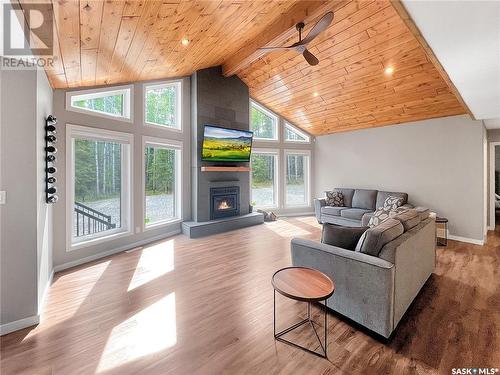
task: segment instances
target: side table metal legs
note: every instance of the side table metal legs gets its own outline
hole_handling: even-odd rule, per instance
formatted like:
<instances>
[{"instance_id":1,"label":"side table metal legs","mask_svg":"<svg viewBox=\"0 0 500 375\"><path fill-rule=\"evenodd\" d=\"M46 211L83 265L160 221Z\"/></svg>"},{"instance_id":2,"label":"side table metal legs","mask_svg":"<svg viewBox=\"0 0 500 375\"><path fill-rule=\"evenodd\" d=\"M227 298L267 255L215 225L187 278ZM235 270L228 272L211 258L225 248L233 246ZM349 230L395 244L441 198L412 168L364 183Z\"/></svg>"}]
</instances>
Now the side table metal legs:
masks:
<instances>
[{"instance_id":1,"label":"side table metal legs","mask_svg":"<svg viewBox=\"0 0 500 375\"><path fill-rule=\"evenodd\" d=\"M311 318L311 302L307 302L307 318L277 333L276 330L276 291L274 291L273 320L274 338L279 341L283 342L292 346L296 347L323 358L327 358L327 311L326 300L324 300L324 344L321 340L314 325L315 323ZM315 333L316 337L321 349L321 352L314 351L285 339L282 336L291 331L307 323L309 323Z\"/></svg>"}]
</instances>

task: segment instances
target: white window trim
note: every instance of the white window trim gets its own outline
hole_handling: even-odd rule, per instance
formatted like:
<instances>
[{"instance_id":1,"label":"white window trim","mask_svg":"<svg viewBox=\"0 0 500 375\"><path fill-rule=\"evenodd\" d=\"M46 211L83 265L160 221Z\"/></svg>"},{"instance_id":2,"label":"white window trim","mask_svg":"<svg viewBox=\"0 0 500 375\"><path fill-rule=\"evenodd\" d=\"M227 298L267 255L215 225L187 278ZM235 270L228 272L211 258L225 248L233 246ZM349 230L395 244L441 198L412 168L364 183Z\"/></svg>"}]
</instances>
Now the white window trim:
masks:
<instances>
[{"instance_id":1,"label":"white window trim","mask_svg":"<svg viewBox=\"0 0 500 375\"><path fill-rule=\"evenodd\" d=\"M284 131L283 138L285 143L295 143L310 144L311 142L311 137L297 127L288 122L288 121L284 120ZM305 138L305 140L287 140L286 137L286 130L287 128L293 132L294 132Z\"/></svg>"},{"instance_id":2,"label":"white window trim","mask_svg":"<svg viewBox=\"0 0 500 375\"><path fill-rule=\"evenodd\" d=\"M256 208L265 209L275 209L279 208L279 198L280 200L279 191L279 173L280 159L279 155L280 153L279 149L257 148L252 149L252 154L266 154L275 156L274 163L274 184L273 188L274 200L274 205L266 206L261 206L257 205ZM253 200L252 191L252 171L250 174L250 202L254 201Z\"/></svg>"},{"instance_id":3,"label":"white window trim","mask_svg":"<svg viewBox=\"0 0 500 375\"><path fill-rule=\"evenodd\" d=\"M142 138L142 204L142 212L141 227L143 232L182 222L183 215L182 198L183 184L182 180L183 176L182 171L182 151L183 145L181 141L167 139L154 137L144 136ZM145 155L144 151L147 146L151 146L161 148L176 149L176 155L175 186L176 191L175 196L175 207L176 217L174 218L164 220L151 224L147 225L144 221L146 213L145 176Z\"/></svg>"},{"instance_id":4,"label":"white window trim","mask_svg":"<svg viewBox=\"0 0 500 375\"><path fill-rule=\"evenodd\" d=\"M143 91L142 95L143 99L142 101L143 105L143 126L150 127L162 129L166 131L181 132L183 131L182 120L182 104L183 80L170 80L161 82L147 83L143 84ZM166 125L154 123L146 121L146 94L147 90L153 88L158 88L167 87L170 86L176 86L177 92L175 105L176 117L176 127L171 127Z\"/></svg>"},{"instance_id":5,"label":"white window trim","mask_svg":"<svg viewBox=\"0 0 500 375\"><path fill-rule=\"evenodd\" d=\"M133 171L133 134L118 132L96 128L77 125L67 124L66 129L66 195L67 199L66 204L66 251L71 251L91 246L133 234L133 207L132 203L133 189L132 181ZM103 232L101 236L97 235L84 241L80 241L73 243L73 220L74 198L74 186L75 182L74 169L75 164L74 155L74 138L102 141L107 141L119 143L127 146L122 153L122 169L121 210L122 214L121 221L121 227L114 230Z\"/></svg>"},{"instance_id":6,"label":"white window trim","mask_svg":"<svg viewBox=\"0 0 500 375\"><path fill-rule=\"evenodd\" d=\"M285 149L284 152L283 173L284 193L284 207L286 208L305 207L309 207L311 204L311 194L310 190L311 182L311 151L303 150ZM306 170L305 189L306 202L302 204L291 204L287 203L286 185L287 161L287 155L300 155L307 156L307 162L305 166Z\"/></svg>"},{"instance_id":7,"label":"white window trim","mask_svg":"<svg viewBox=\"0 0 500 375\"><path fill-rule=\"evenodd\" d=\"M133 85L128 85L124 86L107 87L103 88L83 90L66 92L66 110L85 114L87 115L101 117L131 123L133 122L134 93L134 89ZM97 111L72 106L72 100L74 96L84 96L83 100L86 99L91 99L101 97L103 93L112 95L117 94L123 94L124 97L123 102L123 106L124 112L123 116L119 116Z\"/></svg>"},{"instance_id":8,"label":"white window trim","mask_svg":"<svg viewBox=\"0 0 500 375\"><path fill-rule=\"evenodd\" d=\"M258 110L264 113L273 119L275 124L275 138L261 138L254 135L253 140L260 142L271 142L275 143L280 141L280 125L279 116L258 103L252 99L250 99L250 105L249 118L250 130L252 130L251 117L251 108L254 107Z\"/></svg>"}]
</instances>

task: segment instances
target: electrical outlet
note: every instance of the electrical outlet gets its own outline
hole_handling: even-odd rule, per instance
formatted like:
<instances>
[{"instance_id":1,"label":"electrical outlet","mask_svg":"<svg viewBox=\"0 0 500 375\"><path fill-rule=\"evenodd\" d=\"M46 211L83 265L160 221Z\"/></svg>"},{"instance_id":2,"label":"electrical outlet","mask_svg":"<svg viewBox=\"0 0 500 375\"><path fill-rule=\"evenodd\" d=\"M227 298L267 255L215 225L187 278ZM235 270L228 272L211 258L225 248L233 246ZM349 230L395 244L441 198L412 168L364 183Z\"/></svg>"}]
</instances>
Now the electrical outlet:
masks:
<instances>
[{"instance_id":1,"label":"electrical outlet","mask_svg":"<svg viewBox=\"0 0 500 375\"><path fill-rule=\"evenodd\" d=\"M6 204L6 191L0 191L0 205L2 205Z\"/></svg>"}]
</instances>

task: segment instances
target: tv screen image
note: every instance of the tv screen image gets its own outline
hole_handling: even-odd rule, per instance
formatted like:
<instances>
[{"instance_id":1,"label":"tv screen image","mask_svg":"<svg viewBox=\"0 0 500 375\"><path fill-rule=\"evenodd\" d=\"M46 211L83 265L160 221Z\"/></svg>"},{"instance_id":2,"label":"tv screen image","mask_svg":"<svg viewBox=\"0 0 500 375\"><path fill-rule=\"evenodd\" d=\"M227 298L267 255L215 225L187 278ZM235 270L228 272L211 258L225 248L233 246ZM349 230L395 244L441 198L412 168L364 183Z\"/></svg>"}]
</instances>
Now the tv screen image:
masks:
<instances>
[{"instance_id":1,"label":"tv screen image","mask_svg":"<svg viewBox=\"0 0 500 375\"><path fill-rule=\"evenodd\" d=\"M253 132L234 129L223 128L209 125L205 125L204 130L204 136L202 150L202 161L227 162L247 162L250 160Z\"/></svg>"}]
</instances>

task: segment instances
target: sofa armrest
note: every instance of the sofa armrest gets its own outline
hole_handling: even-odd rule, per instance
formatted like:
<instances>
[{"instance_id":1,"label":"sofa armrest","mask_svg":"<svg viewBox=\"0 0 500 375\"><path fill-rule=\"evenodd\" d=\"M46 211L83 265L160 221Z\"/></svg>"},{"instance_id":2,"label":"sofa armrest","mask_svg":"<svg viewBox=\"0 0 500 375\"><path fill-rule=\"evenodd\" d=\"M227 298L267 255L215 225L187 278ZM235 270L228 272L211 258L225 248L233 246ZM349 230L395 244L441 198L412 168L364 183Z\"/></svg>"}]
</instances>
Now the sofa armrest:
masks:
<instances>
[{"instance_id":1,"label":"sofa armrest","mask_svg":"<svg viewBox=\"0 0 500 375\"><path fill-rule=\"evenodd\" d=\"M316 198L315 200L314 198L314 203L315 215L319 223L323 223L321 221L321 207L326 206L326 199L324 198Z\"/></svg>"},{"instance_id":2,"label":"sofa armrest","mask_svg":"<svg viewBox=\"0 0 500 375\"><path fill-rule=\"evenodd\" d=\"M393 322L394 312L394 280L395 268L393 264L385 260L365 254L328 245L313 241L302 239L292 239L291 245L292 265L297 266L308 267L316 269L331 277L335 284L335 292L327 301L327 306L387 338L392 332L394 328Z\"/></svg>"}]
</instances>

